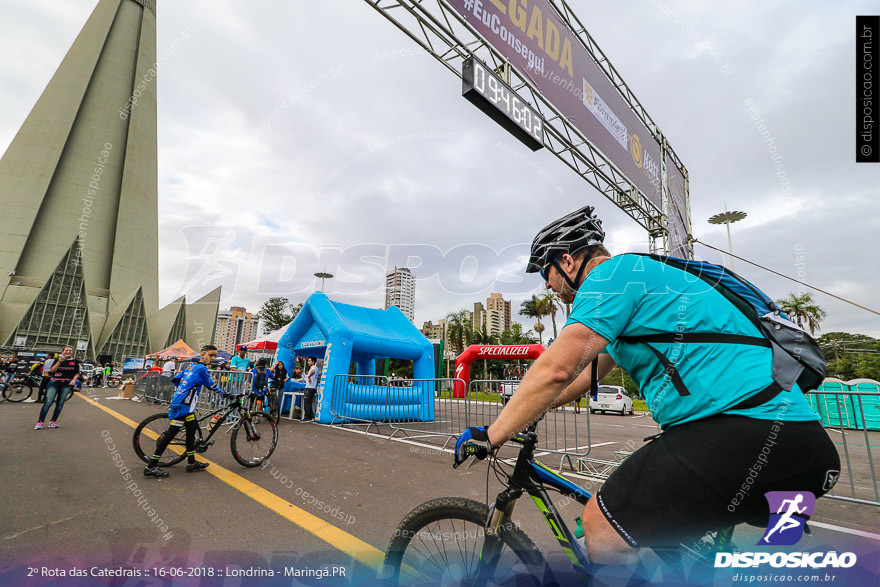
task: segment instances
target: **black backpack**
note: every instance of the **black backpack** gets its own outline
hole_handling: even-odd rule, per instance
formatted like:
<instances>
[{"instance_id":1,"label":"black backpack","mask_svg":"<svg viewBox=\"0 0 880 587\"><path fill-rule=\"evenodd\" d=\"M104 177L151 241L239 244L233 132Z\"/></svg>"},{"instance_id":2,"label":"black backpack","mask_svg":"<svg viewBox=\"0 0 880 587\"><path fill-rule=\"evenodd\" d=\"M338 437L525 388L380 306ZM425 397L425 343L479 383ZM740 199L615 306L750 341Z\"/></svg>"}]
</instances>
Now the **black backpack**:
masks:
<instances>
[{"instance_id":1,"label":"black backpack","mask_svg":"<svg viewBox=\"0 0 880 587\"><path fill-rule=\"evenodd\" d=\"M264 367L257 367L255 370L256 372L254 380L254 386L259 389L266 387L267 375L266 377L267 369Z\"/></svg>"}]
</instances>

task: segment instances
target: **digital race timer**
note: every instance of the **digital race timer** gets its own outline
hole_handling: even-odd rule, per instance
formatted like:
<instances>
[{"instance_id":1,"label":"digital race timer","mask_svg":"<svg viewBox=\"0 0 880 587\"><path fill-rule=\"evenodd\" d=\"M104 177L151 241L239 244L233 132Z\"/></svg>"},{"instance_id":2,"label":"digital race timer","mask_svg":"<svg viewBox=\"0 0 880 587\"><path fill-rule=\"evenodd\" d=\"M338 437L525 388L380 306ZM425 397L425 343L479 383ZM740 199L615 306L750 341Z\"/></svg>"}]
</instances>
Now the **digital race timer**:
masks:
<instances>
[{"instance_id":1,"label":"digital race timer","mask_svg":"<svg viewBox=\"0 0 880 587\"><path fill-rule=\"evenodd\" d=\"M464 60L462 73L463 85L462 95L512 134L532 150L536 151L544 146L544 121L540 114L525 102L514 90L478 59L472 55Z\"/></svg>"}]
</instances>

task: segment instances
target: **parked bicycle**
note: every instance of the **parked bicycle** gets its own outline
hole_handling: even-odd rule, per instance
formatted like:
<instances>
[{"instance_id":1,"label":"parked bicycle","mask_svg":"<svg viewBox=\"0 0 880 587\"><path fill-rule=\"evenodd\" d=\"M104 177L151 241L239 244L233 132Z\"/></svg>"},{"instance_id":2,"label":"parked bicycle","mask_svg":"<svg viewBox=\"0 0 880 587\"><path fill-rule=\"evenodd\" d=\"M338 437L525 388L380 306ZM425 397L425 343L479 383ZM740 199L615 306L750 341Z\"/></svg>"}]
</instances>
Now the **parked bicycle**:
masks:
<instances>
[{"instance_id":1,"label":"parked bicycle","mask_svg":"<svg viewBox=\"0 0 880 587\"><path fill-rule=\"evenodd\" d=\"M253 396L248 394L243 396L232 396L230 403L207 413L197 420L199 424L195 447L196 453L203 453L216 442L212 438L229 420L230 446L233 458L241 465L247 467L256 467L271 456L276 447L278 439L277 420L269 414L250 410L250 406ZM155 449L156 441L171 425L166 411L148 417L139 424L133 433L133 445L135 452L145 463L149 463ZM161 468L180 463L185 457L185 431L183 427L169 444L158 464ZM207 436L203 436L203 429L208 430ZM149 451L144 450L145 445Z\"/></svg>"},{"instance_id":2,"label":"parked bicycle","mask_svg":"<svg viewBox=\"0 0 880 587\"><path fill-rule=\"evenodd\" d=\"M30 398L35 389L39 389L41 377L34 374L28 374L22 377L16 377L8 384L0 384L2 388L2 396L10 402L20 402Z\"/></svg>"},{"instance_id":3,"label":"parked bicycle","mask_svg":"<svg viewBox=\"0 0 880 587\"><path fill-rule=\"evenodd\" d=\"M488 463L504 486L492 505L460 497L446 497L433 499L418 506L408 513L394 531L384 562L383 576L394 585L477 585L530 584L519 580L527 576L534 578L536 585L553 583L558 580L544 556L511 516L518 499L526 492L530 495L545 519L575 574L586 576L589 563L586 554L552 502L548 491L555 491L584 507L592 494L534 460L537 438L536 423L510 441L521 446L512 472L495 455ZM690 572L712 572L710 559L717 552L731 549L733 528L713 533L692 544L652 549L672 572L680 572L686 563L694 563Z\"/></svg>"}]
</instances>

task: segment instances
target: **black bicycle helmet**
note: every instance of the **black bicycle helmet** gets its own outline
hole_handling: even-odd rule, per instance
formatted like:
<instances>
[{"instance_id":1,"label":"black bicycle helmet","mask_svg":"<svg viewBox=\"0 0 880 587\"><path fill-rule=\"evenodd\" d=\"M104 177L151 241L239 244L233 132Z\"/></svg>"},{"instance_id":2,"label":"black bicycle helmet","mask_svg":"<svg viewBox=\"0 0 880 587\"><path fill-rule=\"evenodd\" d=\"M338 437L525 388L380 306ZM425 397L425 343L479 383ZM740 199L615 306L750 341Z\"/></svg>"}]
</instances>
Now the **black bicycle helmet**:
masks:
<instances>
[{"instance_id":1,"label":"black bicycle helmet","mask_svg":"<svg viewBox=\"0 0 880 587\"><path fill-rule=\"evenodd\" d=\"M532 243L530 256L526 270L527 274L538 272L563 254L574 254L586 247L603 243L605 235L599 218L593 215L594 207L586 206L580 209L554 221L547 225L537 234Z\"/></svg>"}]
</instances>

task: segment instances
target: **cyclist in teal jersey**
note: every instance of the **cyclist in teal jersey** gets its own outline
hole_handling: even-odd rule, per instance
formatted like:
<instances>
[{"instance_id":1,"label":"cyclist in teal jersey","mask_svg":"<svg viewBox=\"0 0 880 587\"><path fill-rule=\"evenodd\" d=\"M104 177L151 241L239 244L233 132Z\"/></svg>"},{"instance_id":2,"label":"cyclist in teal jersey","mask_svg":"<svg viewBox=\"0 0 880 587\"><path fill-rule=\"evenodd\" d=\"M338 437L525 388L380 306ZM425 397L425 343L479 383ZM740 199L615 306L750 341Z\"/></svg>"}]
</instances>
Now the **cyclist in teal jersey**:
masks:
<instances>
[{"instance_id":1,"label":"cyclist in teal jersey","mask_svg":"<svg viewBox=\"0 0 880 587\"><path fill-rule=\"evenodd\" d=\"M762 334L732 303L703 281L646 256L624 254L612 258L603 244L604 231L589 205L546 226L534 238L527 273L540 273L546 287L556 292L564 303L574 303L568 320L558 338L531 367L508 404L491 426L467 428L456 444L456 459L465 458L467 445L482 458L551 408L563 406L590 392L592 363L598 357L597 380L619 365L637 382L652 415L664 431L625 460L584 508L583 523L589 555L594 564L625 564L635 559L636 548L671 545L700 539L706 532L748 522L766 524L768 509L765 491L812 491L817 497L829 491L838 478L841 464L835 447L797 386L765 401L755 399L772 381L772 349L748 344L632 342L629 337L675 332L732 334L758 338Z\"/></svg>"}]
</instances>

